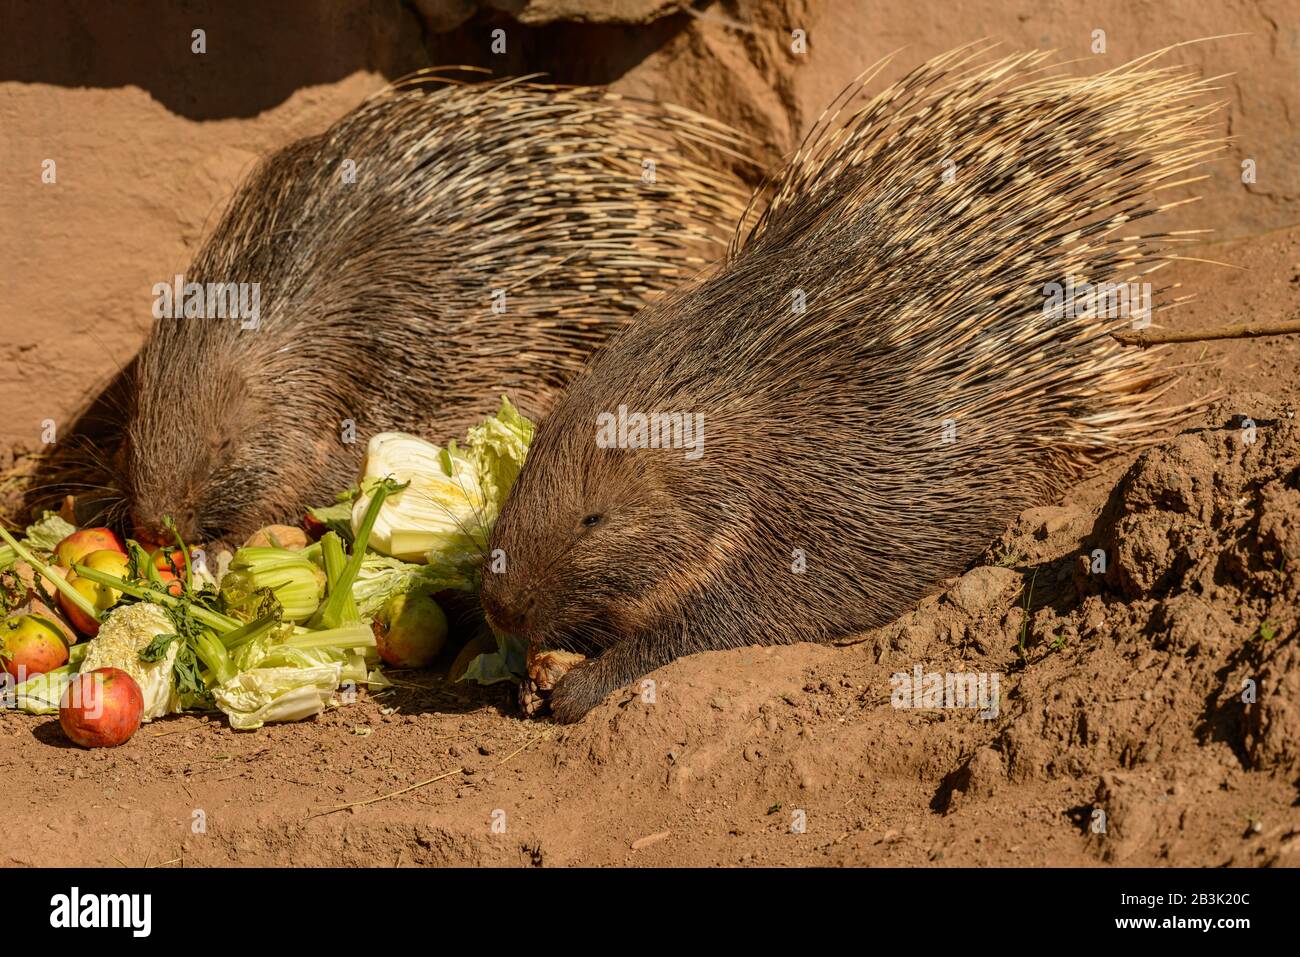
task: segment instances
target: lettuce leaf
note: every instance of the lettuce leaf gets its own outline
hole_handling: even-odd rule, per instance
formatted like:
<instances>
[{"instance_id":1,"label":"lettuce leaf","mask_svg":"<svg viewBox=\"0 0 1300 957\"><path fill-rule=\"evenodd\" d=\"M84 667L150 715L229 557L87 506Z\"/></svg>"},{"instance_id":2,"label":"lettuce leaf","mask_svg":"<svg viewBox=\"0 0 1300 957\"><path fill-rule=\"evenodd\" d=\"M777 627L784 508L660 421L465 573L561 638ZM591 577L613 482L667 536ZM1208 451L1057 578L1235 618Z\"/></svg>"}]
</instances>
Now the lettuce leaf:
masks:
<instances>
[{"instance_id":1,"label":"lettuce leaf","mask_svg":"<svg viewBox=\"0 0 1300 957\"><path fill-rule=\"evenodd\" d=\"M370 439L360 490L352 508L353 527L358 525L368 503L374 483L389 476L407 485L387 498L371 533L370 546L380 553L410 563L428 564L431 579L465 591L476 590L492 527L525 458L534 428L504 396L497 414L469 430L463 447L454 442L444 448L405 433L380 433Z\"/></svg>"},{"instance_id":2,"label":"lettuce leaf","mask_svg":"<svg viewBox=\"0 0 1300 957\"><path fill-rule=\"evenodd\" d=\"M77 530L76 526L69 523L54 512L45 511L40 520L26 527L22 544L34 552L45 554L51 553L60 541ZM15 564L18 555L11 546L0 544L0 571Z\"/></svg>"},{"instance_id":3,"label":"lettuce leaf","mask_svg":"<svg viewBox=\"0 0 1300 957\"><path fill-rule=\"evenodd\" d=\"M314 715L335 703L334 692L345 681L375 684L369 668L375 659L373 631L365 624L353 624L330 630L297 632L286 635L283 630L272 630L236 649L231 656L238 673L213 688L212 693L218 708L228 716L233 728L252 731L269 722L295 721Z\"/></svg>"},{"instance_id":4,"label":"lettuce leaf","mask_svg":"<svg viewBox=\"0 0 1300 957\"><path fill-rule=\"evenodd\" d=\"M144 700L143 721L148 721L183 710L173 673L184 639L172 641L156 660L145 661L140 654L160 636L177 632L177 627L165 608L149 601L116 606L102 621L98 633L88 644L82 668L87 671L105 667L119 668L129 674L139 686Z\"/></svg>"},{"instance_id":5,"label":"lettuce leaf","mask_svg":"<svg viewBox=\"0 0 1300 957\"><path fill-rule=\"evenodd\" d=\"M503 635L494 631L498 647L496 652L479 655L470 661L461 680L467 680L486 685L508 680L512 681L521 679L526 674L526 644L523 639L513 636Z\"/></svg>"},{"instance_id":6,"label":"lettuce leaf","mask_svg":"<svg viewBox=\"0 0 1300 957\"><path fill-rule=\"evenodd\" d=\"M336 502L332 505L307 509L310 515L329 529L339 534L344 543L350 547L353 541L352 513L354 501L358 493L358 489L354 487L339 494L336 498Z\"/></svg>"},{"instance_id":7,"label":"lettuce leaf","mask_svg":"<svg viewBox=\"0 0 1300 957\"><path fill-rule=\"evenodd\" d=\"M321 712L329 705L334 691L341 684L342 662L334 661L308 667L287 666L260 668L243 671L213 689L213 696L219 708L228 716L231 726L240 730L253 730L269 722L297 721Z\"/></svg>"},{"instance_id":8,"label":"lettuce leaf","mask_svg":"<svg viewBox=\"0 0 1300 957\"><path fill-rule=\"evenodd\" d=\"M35 551L52 552L61 540L77 531L76 527L62 518L57 513L46 511L40 520L26 528L24 544Z\"/></svg>"},{"instance_id":9,"label":"lettuce leaf","mask_svg":"<svg viewBox=\"0 0 1300 957\"><path fill-rule=\"evenodd\" d=\"M466 442L470 449L469 456L476 468L481 489L488 508L485 518L489 527L493 523L518 475L533 437L535 427L503 395L498 413L478 426L469 429Z\"/></svg>"},{"instance_id":10,"label":"lettuce leaf","mask_svg":"<svg viewBox=\"0 0 1300 957\"><path fill-rule=\"evenodd\" d=\"M352 588L352 592L359 616L364 619L373 618L390 598L398 594L419 593L432 594L442 590L463 588L463 576L443 576L439 567L405 562L391 557L371 553L366 555Z\"/></svg>"}]
</instances>

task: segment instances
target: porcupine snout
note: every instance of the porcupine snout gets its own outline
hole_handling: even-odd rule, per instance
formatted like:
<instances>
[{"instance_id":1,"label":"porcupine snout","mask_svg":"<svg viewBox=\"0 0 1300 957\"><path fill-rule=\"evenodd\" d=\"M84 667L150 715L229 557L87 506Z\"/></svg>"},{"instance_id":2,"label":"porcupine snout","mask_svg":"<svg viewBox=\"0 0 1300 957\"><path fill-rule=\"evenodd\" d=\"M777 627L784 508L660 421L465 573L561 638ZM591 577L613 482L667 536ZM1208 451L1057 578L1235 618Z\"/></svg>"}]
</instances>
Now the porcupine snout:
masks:
<instances>
[{"instance_id":1,"label":"porcupine snout","mask_svg":"<svg viewBox=\"0 0 1300 957\"><path fill-rule=\"evenodd\" d=\"M481 596L482 606L486 619L493 628L503 633L526 636L531 633L537 604L535 596L531 591L517 594L504 587L490 588L485 583Z\"/></svg>"}]
</instances>

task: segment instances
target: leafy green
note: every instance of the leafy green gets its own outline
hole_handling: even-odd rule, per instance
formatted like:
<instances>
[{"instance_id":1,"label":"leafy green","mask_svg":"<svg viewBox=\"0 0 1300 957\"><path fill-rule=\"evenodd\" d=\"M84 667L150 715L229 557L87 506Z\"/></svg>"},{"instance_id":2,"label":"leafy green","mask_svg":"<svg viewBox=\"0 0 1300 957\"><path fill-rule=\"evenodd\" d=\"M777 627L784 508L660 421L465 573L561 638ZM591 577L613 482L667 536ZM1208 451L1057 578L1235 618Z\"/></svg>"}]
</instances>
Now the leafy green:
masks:
<instances>
[{"instance_id":1,"label":"leafy green","mask_svg":"<svg viewBox=\"0 0 1300 957\"><path fill-rule=\"evenodd\" d=\"M353 510L353 503L360 491L356 486L338 494L336 502L332 505L308 509L309 514L339 536L345 544L350 546L353 540L352 514Z\"/></svg>"},{"instance_id":2,"label":"leafy green","mask_svg":"<svg viewBox=\"0 0 1300 957\"><path fill-rule=\"evenodd\" d=\"M360 618L373 618L389 599L399 594L420 593L432 595L437 592L459 587L460 579L443 577L437 567L404 562L392 557L367 552L352 588L352 594Z\"/></svg>"},{"instance_id":3,"label":"leafy green","mask_svg":"<svg viewBox=\"0 0 1300 957\"><path fill-rule=\"evenodd\" d=\"M45 511L40 520L26 528L24 543L31 549L43 552L52 552L63 539L77 531L77 528L54 512Z\"/></svg>"},{"instance_id":4,"label":"leafy green","mask_svg":"<svg viewBox=\"0 0 1300 957\"><path fill-rule=\"evenodd\" d=\"M526 659L527 645L523 639L510 635L503 635L494 631L494 636L497 642L497 651L480 655L470 661L461 680L474 681L481 684L491 684L509 680L519 680L526 672Z\"/></svg>"},{"instance_id":5,"label":"leafy green","mask_svg":"<svg viewBox=\"0 0 1300 957\"><path fill-rule=\"evenodd\" d=\"M488 505L487 524L493 523L519 473L534 434L534 425L521 415L506 397L502 396L501 406L495 416L487 419L480 425L469 429L466 442L470 449L469 455L478 472L479 482Z\"/></svg>"},{"instance_id":6,"label":"leafy green","mask_svg":"<svg viewBox=\"0 0 1300 957\"><path fill-rule=\"evenodd\" d=\"M138 657L143 663L153 663L164 660L168 655L173 645L179 643L173 662L172 673L174 686L178 694L200 694L206 689L201 676L197 657L191 645L180 633L158 634L145 648L140 651Z\"/></svg>"}]
</instances>

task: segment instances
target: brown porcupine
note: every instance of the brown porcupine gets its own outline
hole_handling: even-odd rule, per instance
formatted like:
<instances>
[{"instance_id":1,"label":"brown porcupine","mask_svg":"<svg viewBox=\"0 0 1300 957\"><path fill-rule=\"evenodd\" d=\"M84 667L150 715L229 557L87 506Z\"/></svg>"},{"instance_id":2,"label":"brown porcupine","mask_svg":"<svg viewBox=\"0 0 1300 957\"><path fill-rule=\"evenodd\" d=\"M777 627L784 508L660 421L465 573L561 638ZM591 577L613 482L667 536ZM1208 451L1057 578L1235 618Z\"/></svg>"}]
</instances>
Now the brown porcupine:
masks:
<instances>
[{"instance_id":1,"label":"brown porcupine","mask_svg":"<svg viewBox=\"0 0 1300 957\"><path fill-rule=\"evenodd\" d=\"M722 253L746 194L719 166L725 154L744 163L744 141L721 125L688 111L589 88L564 88L517 81L478 85L437 85L418 75L373 96L322 134L295 142L261 163L244 183L185 274L186 282L260 283L260 324L200 318L159 319L136 361L121 463L125 500L137 537L159 541L168 515L188 540L243 536L266 523L299 519L305 506L324 503L355 480L368 433L402 429L445 441L495 411L503 392L535 416L600 343L641 305ZM355 423L355 444L341 442L346 421Z\"/></svg>"},{"instance_id":2,"label":"brown porcupine","mask_svg":"<svg viewBox=\"0 0 1300 957\"><path fill-rule=\"evenodd\" d=\"M1036 51L990 61L985 48L967 47L932 60L868 100L857 85L836 102L775 181L766 210L745 220L725 264L651 306L604 347L545 417L491 538L506 560L500 574L485 574L481 598L490 623L541 648L562 648L592 656L559 679L550 702L558 721L577 720L612 690L682 654L744 645L829 640L888 622L971 562L1017 511L1050 495L1087 460L1142 440L1171 418L1152 405L1167 380L1148 353L1121 350L1107 332L1128 320L1044 307L1050 283L1135 281L1167 261L1174 234L1141 233L1130 225L1163 208L1151 197L1219 147L1202 122L1213 109L1198 103L1209 82L1146 58L1088 79L1057 75L1044 68L1050 55ZM656 444L636 414L700 416L704 442L698 448L610 447L612 416L628 423L627 446Z\"/></svg>"}]
</instances>

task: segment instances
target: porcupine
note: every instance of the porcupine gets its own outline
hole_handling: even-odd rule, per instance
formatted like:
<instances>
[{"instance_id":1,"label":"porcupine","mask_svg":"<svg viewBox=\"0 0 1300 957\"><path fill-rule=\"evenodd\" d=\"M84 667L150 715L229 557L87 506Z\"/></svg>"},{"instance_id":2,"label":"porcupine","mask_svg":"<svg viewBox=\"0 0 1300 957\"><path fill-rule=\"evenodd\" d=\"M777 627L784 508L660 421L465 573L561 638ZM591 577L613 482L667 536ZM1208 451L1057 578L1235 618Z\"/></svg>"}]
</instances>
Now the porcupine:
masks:
<instances>
[{"instance_id":1,"label":"porcupine","mask_svg":"<svg viewBox=\"0 0 1300 957\"><path fill-rule=\"evenodd\" d=\"M186 539L241 538L264 524L297 519L355 481L368 434L383 430L413 431L437 441L455 437L496 409L503 393L532 416L542 410L593 349L648 300L720 254L746 201L744 187L720 170L720 158L746 163L747 140L699 114L591 88L563 88L520 81L438 86L418 74L367 100L323 133L297 141L262 162L242 185L185 274L185 282L260 283L260 322L191 318L159 319L137 359L120 461L129 521L143 540L170 540L163 521L170 516ZM341 441L351 420L356 443Z\"/></svg>"},{"instance_id":2,"label":"porcupine","mask_svg":"<svg viewBox=\"0 0 1300 957\"><path fill-rule=\"evenodd\" d=\"M1015 513L1054 494L1089 461L1145 440L1176 415L1157 401L1170 377L1147 353L1121 350L1107 333L1141 316L1105 318L1103 309L1046 308L1052 284L1138 281L1170 259L1181 234L1140 233L1130 225L1163 208L1153 196L1220 146L1202 127L1214 107L1199 102L1211 82L1146 57L1089 79L1053 74L1042 51L991 59L984 47L965 47L934 59L869 99L862 92L883 63L836 101L774 181L766 210L745 218L724 264L652 305L602 349L544 418L490 540L506 559L502 573L484 575L481 598L490 623L541 648L589 656L557 681L549 702L558 721L576 721L612 690L683 654L747 645L831 640L887 623L972 562ZM633 415L698 415L704 438L695 455L656 445ZM625 448L602 431L617 414L628 426Z\"/></svg>"}]
</instances>

